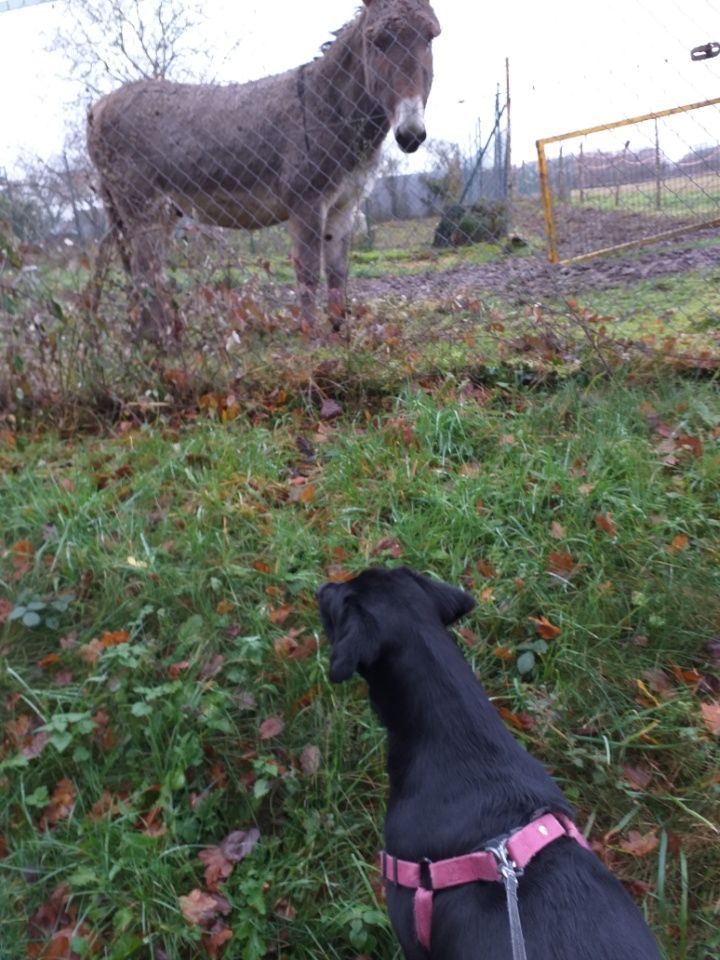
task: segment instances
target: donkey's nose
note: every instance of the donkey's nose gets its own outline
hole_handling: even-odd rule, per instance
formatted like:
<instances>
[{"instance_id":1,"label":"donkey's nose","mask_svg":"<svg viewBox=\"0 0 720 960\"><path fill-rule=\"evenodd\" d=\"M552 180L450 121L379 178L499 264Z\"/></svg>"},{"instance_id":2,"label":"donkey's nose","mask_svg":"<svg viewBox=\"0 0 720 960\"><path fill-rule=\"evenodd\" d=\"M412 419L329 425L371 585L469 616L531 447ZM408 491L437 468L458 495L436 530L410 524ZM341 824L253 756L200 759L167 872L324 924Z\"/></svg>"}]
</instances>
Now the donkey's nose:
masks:
<instances>
[{"instance_id":1,"label":"donkey's nose","mask_svg":"<svg viewBox=\"0 0 720 960\"><path fill-rule=\"evenodd\" d=\"M414 153L426 139L426 132L424 128L418 130L404 128L406 129L398 129L395 134L396 141L401 149L406 153Z\"/></svg>"}]
</instances>

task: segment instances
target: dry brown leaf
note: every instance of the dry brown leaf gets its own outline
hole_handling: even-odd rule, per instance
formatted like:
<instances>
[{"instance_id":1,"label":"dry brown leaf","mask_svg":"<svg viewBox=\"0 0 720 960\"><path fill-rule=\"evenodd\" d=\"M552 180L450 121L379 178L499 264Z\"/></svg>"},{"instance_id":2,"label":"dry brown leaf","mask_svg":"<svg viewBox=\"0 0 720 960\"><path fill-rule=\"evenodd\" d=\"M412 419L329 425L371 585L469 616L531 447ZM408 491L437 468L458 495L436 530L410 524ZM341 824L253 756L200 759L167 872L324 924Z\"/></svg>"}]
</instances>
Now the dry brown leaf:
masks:
<instances>
[{"instance_id":1,"label":"dry brown leaf","mask_svg":"<svg viewBox=\"0 0 720 960\"><path fill-rule=\"evenodd\" d=\"M627 835L627 839L620 841L618 845L620 850L625 853L638 858L646 856L656 849L659 844L659 840L655 832L651 831L643 835L638 831L630 830Z\"/></svg>"},{"instance_id":2,"label":"dry brown leaf","mask_svg":"<svg viewBox=\"0 0 720 960\"><path fill-rule=\"evenodd\" d=\"M720 703L702 703L701 710L704 724L709 733L714 736L720 736Z\"/></svg>"},{"instance_id":3,"label":"dry brown leaf","mask_svg":"<svg viewBox=\"0 0 720 960\"><path fill-rule=\"evenodd\" d=\"M229 915L231 908L227 900L219 895L207 893L198 889L193 889L190 894L179 897L181 912L188 923L203 927L211 924L218 914Z\"/></svg>"},{"instance_id":4,"label":"dry brown leaf","mask_svg":"<svg viewBox=\"0 0 720 960\"><path fill-rule=\"evenodd\" d=\"M481 575L489 579L496 576L496 571L490 562L480 558L476 563L476 566Z\"/></svg>"},{"instance_id":5,"label":"dry brown leaf","mask_svg":"<svg viewBox=\"0 0 720 960\"><path fill-rule=\"evenodd\" d=\"M550 535L555 539L560 540L564 540L566 537L566 528L557 521L552 521L550 529Z\"/></svg>"},{"instance_id":6,"label":"dry brown leaf","mask_svg":"<svg viewBox=\"0 0 720 960\"><path fill-rule=\"evenodd\" d=\"M553 624L544 616L538 617L530 617L529 619L534 623L541 638L547 641L555 639L562 633L561 628L560 628Z\"/></svg>"},{"instance_id":7,"label":"dry brown leaf","mask_svg":"<svg viewBox=\"0 0 720 960\"><path fill-rule=\"evenodd\" d=\"M666 551L671 554L677 554L683 552L688 547L689 541L689 536L682 534L678 534L673 539L670 544L666 546Z\"/></svg>"},{"instance_id":8,"label":"dry brown leaf","mask_svg":"<svg viewBox=\"0 0 720 960\"><path fill-rule=\"evenodd\" d=\"M623 778L634 790L643 791L647 788L651 781L652 777L651 771L644 767L633 767L626 764L623 768Z\"/></svg>"},{"instance_id":9,"label":"dry brown leaf","mask_svg":"<svg viewBox=\"0 0 720 960\"><path fill-rule=\"evenodd\" d=\"M204 876L207 889L213 892L217 892L219 884L228 878L234 869L234 864L225 857L219 847L211 847L203 850L198 853L198 859L205 865Z\"/></svg>"},{"instance_id":10,"label":"dry brown leaf","mask_svg":"<svg viewBox=\"0 0 720 960\"><path fill-rule=\"evenodd\" d=\"M558 576L565 577L573 571L576 565L574 558L569 553L562 551L552 551L548 554L547 563L547 571Z\"/></svg>"},{"instance_id":11,"label":"dry brown leaf","mask_svg":"<svg viewBox=\"0 0 720 960\"><path fill-rule=\"evenodd\" d=\"M278 736L283 730L285 725L283 720L278 717L270 717L262 722L259 729L259 735L261 740L267 740Z\"/></svg>"},{"instance_id":12,"label":"dry brown leaf","mask_svg":"<svg viewBox=\"0 0 720 960\"><path fill-rule=\"evenodd\" d=\"M595 516L595 523L597 527L611 537L615 538L617 535L617 531L610 512L602 513L597 513Z\"/></svg>"},{"instance_id":13,"label":"dry brown leaf","mask_svg":"<svg viewBox=\"0 0 720 960\"><path fill-rule=\"evenodd\" d=\"M303 774L307 776L312 776L317 774L320 768L321 760L320 750L317 746L308 744L304 748L300 757L300 766Z\"/></svg>"}]
</instances>

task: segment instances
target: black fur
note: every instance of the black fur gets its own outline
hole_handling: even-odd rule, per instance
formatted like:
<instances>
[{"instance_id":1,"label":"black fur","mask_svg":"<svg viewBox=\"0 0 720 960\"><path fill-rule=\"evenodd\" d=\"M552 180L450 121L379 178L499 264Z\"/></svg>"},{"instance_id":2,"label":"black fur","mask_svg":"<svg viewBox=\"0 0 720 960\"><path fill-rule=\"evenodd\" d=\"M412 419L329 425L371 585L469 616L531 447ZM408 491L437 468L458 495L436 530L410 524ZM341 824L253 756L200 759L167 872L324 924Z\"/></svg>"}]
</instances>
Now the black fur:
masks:
<instances>
[{"instance_id":1,"label":"black fur","mask_svg":"<svg viewBox=\"0 0 720 960\"><path fill-rule=\"evenodd\" d=\"M368 682L370 702L388 732L389 795L385 823L385 848L389 854L412 861L445 859L483 848L488 841L527 823L539 812L574 813L555 782L509 733L446 628L474 607L474 601L467 593L404 568L367 570L348 583L323 585L318 592L319 609L331 647L330 678L336 682L349 679L355 670ZM649 928L626 892L595 855L567 837L550 844L532 860L519 884L519 902L528 960L661 960ZM413 891L387 884L387 900L391 921L408 960L511 960L510 938L503 885L479 882L435 893L430 954L417 943L413 914Z\"/></svg>"}]
</instances>

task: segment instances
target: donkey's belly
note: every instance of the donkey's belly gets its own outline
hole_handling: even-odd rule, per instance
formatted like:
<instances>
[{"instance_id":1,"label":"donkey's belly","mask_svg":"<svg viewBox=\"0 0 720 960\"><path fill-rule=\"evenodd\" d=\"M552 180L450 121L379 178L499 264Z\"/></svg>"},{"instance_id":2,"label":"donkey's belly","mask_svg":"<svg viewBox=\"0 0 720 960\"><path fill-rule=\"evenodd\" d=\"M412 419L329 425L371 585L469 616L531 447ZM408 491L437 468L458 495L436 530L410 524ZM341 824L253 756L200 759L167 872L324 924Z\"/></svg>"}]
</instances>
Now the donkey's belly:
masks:
<instances>
[{"instance_id":1,"label":"donkey's belly","mask_svg":"<svg viewBox=\"0 0 720 960\"><path fill-rule=\"evenodd\" d=\"M229 192L223 189L196 193L192 198L178 197L178 206L204 224L230 228L256 229L280 223L287 219L289 213L279 197L269 192L250 194Z\"/></svg>"}]
</instances>

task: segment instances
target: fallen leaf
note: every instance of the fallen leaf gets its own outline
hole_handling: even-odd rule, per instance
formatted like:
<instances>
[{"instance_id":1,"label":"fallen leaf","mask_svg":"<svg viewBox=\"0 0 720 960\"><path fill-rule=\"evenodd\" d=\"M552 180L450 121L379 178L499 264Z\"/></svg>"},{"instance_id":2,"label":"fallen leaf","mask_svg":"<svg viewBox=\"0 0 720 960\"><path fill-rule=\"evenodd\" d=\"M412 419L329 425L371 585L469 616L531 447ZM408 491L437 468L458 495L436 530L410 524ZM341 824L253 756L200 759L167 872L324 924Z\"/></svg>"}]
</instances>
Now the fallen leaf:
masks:
<instances>
[{"instance_id":1,"label":"fallen leaf","mask_svg":"<svg viewBox=\"0 0 720 960\"><path fill-rule=\"evenodd\" d=\"M684 551L688 547L689 541L689 536L682 534L678 534L673 539L670 544L666 546L666 551L671 554L676 554Z\"/></svg>"},{"instance_id":2,"label":"fallen leaf","mask_svg":"<svg viewBox=\"0 0 720 960\"><path fill-rule=\"evenodd\" d=\"M261 740L265 740L273 738L279 735L284 730L284 721L278 717L270 717L262 722L259 729L259 735Z\"/></svg>"},{"instance_id":3,"label":"fallen leaf","mask_svg":"<svg viewBox=\"0 0 720 960\"><path fill-rule=\"evenodd\" d=\"M496 576L496 572L493 566L487 560L480 559L476 562L476 566L481 575L489 579Z\"/></svg>"},{"instance_id":4,"label":"fallen leaf","mask_svg":"<svg viewBox=\"0 0 720 960\"><path fill-rule=\"evenodd\" d=\"M303 750L300 757L300 766L303 774L307 776L313 776L317 774L320 768L321 760L321 755L318 747L314 745L307 745Z\"/></svg>"},{"instance_id":5,"label":"fallen leaf","mask_svg":"<svg viewBox=\"0 0 720 960\"><path fill-rule=\"evenodd\" d=\"M533 729L534 723L533 719L528 713L516 713L503 706L499 706L498 712L506 724L510 725L521 731L529 731Z\"/></svg>"},{"instance_id":6,"label":"fallen leaf","mask_svg":"<svg viewBox=\"0 0 720 960\"><path fill-rule=\"evenodd\" d=\"M5 598L0 598L0 625L4 624L7 620L8 616L13 608L13 603Z\"/></svg>"},{"instance_id":7,"label":"fallen leaf","mask_svg":"<svg viewBox=\"0 0 720 960\"><path fill-rule=\"evenodd\" d=\"M312 502L315 496L315 489L312 483L303 483L301 484L291 485L289 495L289 502L305 504Z\"/></svg>"},{"instance_id":8,"label":"fallen leaf","mask_svg":"<svg viewBox=\"0 0 720 960\"><path fill-rule=\"evenodd\" d=\"M709 733L714 736L720 736L720 703L702 703L701 710L704 724Z\"/></svg>"},{"instance_id":9,"label":"fallen leaf","mask_svg":"<svg viewBox=\"0 0 720 960\"><path fill-rule=\"evenodd\" d=\"M689 451L694 457L699 458L703 455L703 443L696 437L682 433L675 438L675 445L677 449Z\"/></svg>"},{"instance_id":10,"label":"fallen leaf","mask_svg":"<svg viewBox=\"0 0 720 960\"><path fill-rule=\"evenodd\" d=\"M618 845L620 850L625 853L638 858L646 856L658 847L659 840L655 832L651 831L643 835L638 831L630 830L627 835L627 839L620 841Z\"/></svg>"},{"instance_id":11,"label":"fallen leaf","mask_svg":"<svg viewBox=\"0 0 720 960\"><path fill-rule=\"evenodd\" d=\"M515 655L510 648L503 646L496 646L492 652L493 656L503 661L511 661L515 659Z\"/></svg>"},{"instance_id":12,"label":"fallen leaf","mask_svg":"<svg viewBox=\"0 0 720 960\"><path fill-rule=\"evenodd\" d=\"M103 631L100 638L100 643L103 648L107 648L120 645L129 642L130 636L128 632L124 630L119 630L117 631Z\"/></svg>"},{"instance_id":13,"label":"fallen leaf","mask_svg":"<svg viewBox=\"0 0 720 960\"><path fill-rule=\"evenodd\" d=\"M219 616L223 616L229 613L234 609L234 605L232 601L224 599L217 604L216 608L216 612Z\"/></svg>"},{"instance_id":14,"label":"fallen leaf","mask_svg":"<svg viewBox=\"0 0 720 960\"><path fill-rule=\"evenodd\" d=\"M652 777L651 771L644 767L633 767L626 764L623 768L623 777L628 784L635 790L640 791L645 791L651 781Z\"/></svg>"},{"instance_id":15,"label":"fallen leaf","mask_svg":"<svg viewBox=\"0 0 720 960\"><path fill-rule=\"evenodd\" d=\"M320 413L320 420L330 420L336 418L342 414L342 407L334 400L330 398L325 398L322 403Z\"/></svg>"},{"instance_id":16,"label":"fallen leaf","mask_svg":"<svg viewBox=\"0 0 720 960\"><path fill-rule=\"evenodd\" d=\"M560 540L564 540L566 537L566 531L565 527L561 525L558 521L552 521L550 529L550 535L555 539Z\"/></svg>"},{"instance_id":17,"label":"fallen leaf","mask_svg":"<svg viewBox=\"0 0 720 960\"><path fill-rule=\"evenodd\" d=\"M615 538L617 535L617 531L610 512L603 513L605 514L597 513L595 516L595 525L611 537Z\"/></svg>"},{"instance_id":18,"label":"fallen leaf","mask_svg":"<svg viewBox=\"0 0 720 960\"><path fill-rule=\"evenodd\" d=\"M290 922L294 921L297 915L297 911L287 899L282 898L277 900L273 909L276 914L283 919Z\"/></svg>"},{"instance_id":19,"label":"fallen leaf","mask_svg":"<svg viewBox=\"0 0 720 960\"><path fill-rule=\"evenodd\" d=\"M50 803L43 812L39 822L40 829L44 830L48 827L52 827L61 820L66 819L71 815L77 795L75 785L67 778L62 778L57 784L50 799Z\"/></svg>"},{"instance_id":20,"label":"fallen leaf","mask_svg":"<svg viewBox=\"0 0 720 960\"><path fill-rule=\"evenodd\" d=\"M232 832L225 837L220 846L222 853L230 862L235 863L239 862L245 858L254 848L260 839L260 831L253 827L245 831L241 830Z\"/></svg>"},{"instance_id":21,"label":"fallen leaf","mask_svg":"<svg viewBox=\"0 0 720 960\"><path fill-rule=\"evenodd\" d=\"M401 558L403 554L403 549L398 540L388 537L382 539L371 549L371 556L377 556L383 553L389 554L392 558L397 559Z\"/></svg>"},{"instance_id":22,"label":"fallen leaf","mask_svg":"<svg viewBox=\"0 0 720 960\"><path fill-rule=\"evenodd\" d=\"M293 608L291 604L284 604L279 607L269 610L269 618L271 622L276 625L282 625L288 618L293 611Z\"/></svg>"},{"instance_id":23,"label":"fallen leaf","mask_svg":"<svg viewBox=\"0 0 720 960\"><path fill-rule=\"evenodd\" d=\"M209 891L216 892L219 884L228 878L234 869L234 864L226 858L219 847L212 847L199 851L198 858L205 866L204 875L206 887Z\"/></svg>"},{"instance_id":24,"label":"fallen leaf","mask_svg":"<svg viewBox=\"0 0 720 960\"><path fill-rule=\"evenodd\" d=\"M213 925L207 936L203 938L208 954L214 960L220 956L222 946L232 938L233 934L231 929L225 925L223 921L217 920Z\"/></svg>"},{"instance_id":25,"label":"fallen leaf","mask_svg":"<svg viewBox=\"0 0 720 960\"><path fill-rule=\"evenodd\" d=\"M528 618L535 624L537 631L543 640L552 640L557 638L562 632L560 628L553 624L544 616Z\"/></svg>"},{"instance_id":26,"label":"fallen leaf","mask_svg":"<svg viewBox=\"0 0 720 960\"><path fill-rule=\"evenodd\" d=\"M219 895L206 893L198 889L194 889L187 895L179 897L180 909L187 922L193 925L204 926L211 924L218 914L229 915L231 908L227 900Z\"/></svg>"},{"instance_id":27,"label":"fallen leaf","mask_svg":"<svg viewBox=\"0 0 720 960\"><path fill-rule=\"evenodd\" d=\"M566 578L575 568L576 564L574 558L569 553L561 551L552 551L548 554L547 563L547 569L549 573Z\"/></svg>"}]
</instances>

